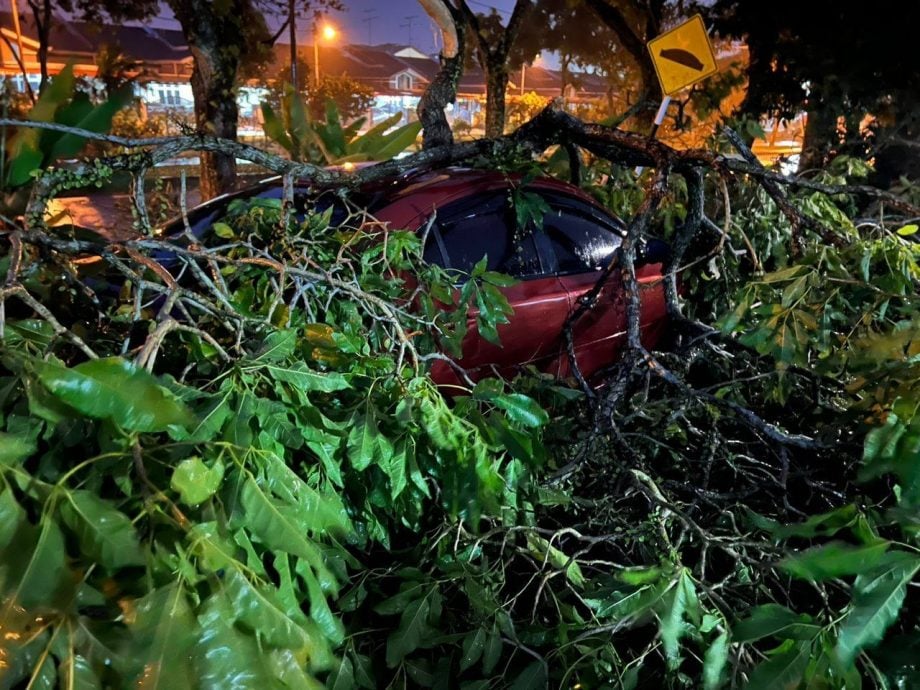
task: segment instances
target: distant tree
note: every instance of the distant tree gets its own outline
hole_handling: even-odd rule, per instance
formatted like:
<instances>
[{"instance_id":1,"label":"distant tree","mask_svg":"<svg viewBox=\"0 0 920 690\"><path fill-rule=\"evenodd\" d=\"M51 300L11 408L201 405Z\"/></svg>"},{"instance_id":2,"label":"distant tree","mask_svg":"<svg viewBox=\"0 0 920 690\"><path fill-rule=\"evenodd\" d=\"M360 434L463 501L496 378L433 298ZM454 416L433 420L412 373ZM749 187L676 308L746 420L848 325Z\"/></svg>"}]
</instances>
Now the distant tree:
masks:
<instances>
[{"instance_id":1,"label":"distant tree","mask_svg":"<svg viewBox=\"0 0 920 690\"><path fill-rule=\"evenodd\" d=\"M321 78L319 85L308 90L308 104L313 118L318 119L325 117L326 105L329 100L335 103L343 123L349 122L364 114L372 105L376 96L373 88L346 75L328 75Z\"/></svg>"},{"instance_id":2,"label":"distant tree","mask_svg":"<svg viewBox=\"0 0 920 690\"><path fill-rule=\"evenodd\" d=\"M920 174L916 153L920 143L920 52L916 48L916 28L920 20L919 4L881 0L870 5L852 0L818 0L792 6L732 0L719 0L711 7L703 7L721 34L745 40L750 56L747 68L748 90L741 108L742 112L788 119L805 110L808 116L800 167L804 169L822 165L832 156L848 151L874 155L885 182L903 173ZM862 126L867 115L875 118L874 126L867 131Z\"/></svg>"},{"instance_id":3,"label":"distant tree","mask_svg":"<svg viewBox=\"0 0 920 690\"><path fill-rule=\"evenodd\" d=\"M121 46L111 43L105 43L99 47L94 58L97 67L96 78L102 85L104 95L108 96L134 82L140 75L141 65L123 52Z\"/></svg>"},{"instance_id":4,"label":"distant tree","mask_svg":"<svg viewBox=\"0 0 920 690\"><path fill-rule=\"evenodd\" d=\"M648 40L661 33L666 18L680 14L684 3L670 3L666 0L585 0L586 4L592 8L600 20L616 35L618 44L628 53L638 71L640 85L640 99L648 105L637 114L637 119L646 126L651 124L656 106L662 95L655 71L646 45Z\"/></svg>"},{"instance_id":5,"label":"distant tree","mask_svg":"<svg viewBox=\"0 0 920 690\"><path fill-rule=\"evenodd\" d=\"M252 74L257 66L270 60L272 46L290 24L321 7L341 7L337 0L166 0L180 24L194 59L194 66L191 81L195 103L196 125L200 133L227 138L236 138L238 116L235 90L240 74ZM203 198L208 198L232 189L235 183L235 161L230 155L202 153L201 189ZM285 17L285 23L273 34L268 30L265 18L268 14Z\"/></svg>"},{"instance_id":6,"label":"distant tree","mask_svg":"<svg viewBox=\"0 0 920 690\"><path fill-rule=\"evenodd\" d=\"M486 75L486 136L491 137L499 136L504 132L505 118L505 95L510 74L514 66L510 61L512 50L533 7L532 0L517 0L507 25L502 26L500 20L494 12L483 20L471 10L466 0L459 0L460 8L469 28L470 41L475 45L479 63Z\"/></svg>"},{"instance_id":7,"label":"distant tree","mask_svg":"<svg viewBox=\"0 0 920 690\"><path fill-rule=\"evenodd\" d=\"M584 3L570 0L535 0L535 10L530 16L529 26L535 27L531 34L537 34L544 50L556 52L559 57L562 76L560 91L564 94L566 85L572 83L571 68L574 64L583 68L592 67L615 79L628 70L634 76L635 70L618 43L616 34L598 19L594 11ZM622 89L623 85L619 79L611 88ZM632 82L639 83L635 77Z\"/></svg>"},{"instance_id":8,"label":"distant tree","mask_svg":"<svg viewBox=\"0 0 920 690\"><path fill-rule=\"evenodd\" d=\"M373 88L346 75L324 75L317 87L312 82L308 64L302 60L298 60L297 74L298 82L296 90L305 97L312 118L320 119L325 117L326 102L330 100L335 103L342 121L349 122L365 113L373 104L375 93ZM262 80L267 88L267 92L264 101L277 111L281 109L281 101L286 89L290 84L291 69L285 65L270 78Z\"/></svg>"},{"instance_id":9,"label":"distant tree","mask_svg":"<svg viewBox=\"0 0 920 690\"><path fill-rule=\"evenodd\" d=\"M166 0L180 25L193 57L193 71L190 79L194 98L196 126L199 133L234 140L237 134L238 108L236 97L237 76L244 56L257 53L270 38L263 15L256 7L253 0L227 0L220 2L209 0ZM220 153L202 152L200 183L202 198L208 199L232 189L235 185L236 167L233 156Z\"/></svg>"},{"instance_id":10,"label":"distant tree","mask_svg":"<svg viewBox=\"0 0 920 690\"><path fill-rule=\"evenodd\" d=\"M158 9L158 0L27 0L35 25L39 45L37 53L40 69L41 78L39 90L44 88L49 79L48 64L51 31L56 19L55 13L63 12L71 14L85 21L98 24L104 21L117 22L127 20L143 20L155 14Z\"/></svg>"}]
</instances>

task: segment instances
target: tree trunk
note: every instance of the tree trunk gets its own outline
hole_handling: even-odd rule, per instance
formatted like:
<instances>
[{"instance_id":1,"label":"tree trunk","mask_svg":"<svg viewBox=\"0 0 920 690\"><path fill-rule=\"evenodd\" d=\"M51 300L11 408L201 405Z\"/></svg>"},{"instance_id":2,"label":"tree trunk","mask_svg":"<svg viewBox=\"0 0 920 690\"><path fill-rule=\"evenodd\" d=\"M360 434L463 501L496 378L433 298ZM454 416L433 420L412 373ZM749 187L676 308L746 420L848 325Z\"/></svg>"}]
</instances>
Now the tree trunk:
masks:
<instances>
[{"instance_id":1,"label":"tree trunk","mask_svg":"<svg viewBox=\"0 0 920 690\"><path fill-rule=\"evenodd\" d=\"M463 71L464 62L465 28L461 15L445 3L434 0L423 0L422 5L438 26L444 39L441 57L441 68L420 99L416 111L422 126L422 145L424 149L453 144L452 131L446 117L445 110L447 104L455 102L457 86Z\"/></svg>"},{"instance_id":2,"label":"tree trunk","mask_svg":"<svg viewBox=\"0 0 920 690\"><path fill-rule=\"evenodd\" d=\"M193 71L191 77L197 131L204 135L236 140L238 115L235 87L243 41L241 19L249 14L244 6L247 0L232 0L227 3L214 3L207 0L170 0L170 6L181 25L193 57ZM200 186L202 201L234 189L236 178L236 163L232 156L221 153L202 152L201 157Z\"/></svg>"},{"instance_id":3,"label":"tree trunk","mask_svg":"<svg viewBox=\"0 0 920 690\"><path fill-rule=\"evenodd\" d=\"M837 134L837 116L833 112L829 113L820 103L808 109L802 149L798 170L800 172L811 169L822 167L828 154L838 141Z\"/></svg>"},{"instance_id":4,"label":"tree trunk","mask_svg":"<svg viewBox=\"0 0 920 690\"><path fill-rule=\"evenodd\" d=\"M486 112L486 136L490 138L500 136L504 133L505 115L505 96L509 75L508 57L515 38L518 34L525 19L533 9L532 0L516 0L512 15L500 38L497 42L484 33L477 17L464 0L460 0L460 9L468 24L477 47L478 60L486 76L487 97Z\"/></svg>"},{"instance_id":5,"label":"tree trunk","mask_svg":"<svg viewBox=\"0 0 920 690\"><path fill-rule=\"evenodd\" d=\"M53 17L50 0L41 0L40 6L36 0L30 0L29 5L35 21L38 40L37 56L40 68L40 77L39 94L43 91L49 79L48 64L48 57L50 38L50 33Z\"/></svg>"},{"instance_id":6,"label":"tree trunk","mask_svg":"<svg viewBox=\"0 0 920 690\"><path fill-rule=\"evenodd\" d=\"M464 56L462 50L451 58L441 57L441 68L420 99L416 111L422 126L422 145L424 149L453 144L453 135L445 114L446 104L456 101L456 89L462 72Z\"/></svg>"},{"instance_id":7,"label":"tree trunk","mask_svg":"<svg viewBox=\"0 0 920 690\"><path fill-rule=\"evenodd\" d=\"M570 60L568 54L562 54L560 57L560 72L561 80L560 95L563 99L565 103L566 90L569 80L569 66Z\"/></svg>"},{"instance_id":8,"label":"tree trunk","mask_svg":"<svg viewBox=\"0 0 920 690\"><path fill-rule=\"evenodd\" d=\"M509 76L505 61L492 59L487 70L487 93L485 133L488 138L499 137L504 133L505 117L505 97Z\"/></svg>"}]
</instances>

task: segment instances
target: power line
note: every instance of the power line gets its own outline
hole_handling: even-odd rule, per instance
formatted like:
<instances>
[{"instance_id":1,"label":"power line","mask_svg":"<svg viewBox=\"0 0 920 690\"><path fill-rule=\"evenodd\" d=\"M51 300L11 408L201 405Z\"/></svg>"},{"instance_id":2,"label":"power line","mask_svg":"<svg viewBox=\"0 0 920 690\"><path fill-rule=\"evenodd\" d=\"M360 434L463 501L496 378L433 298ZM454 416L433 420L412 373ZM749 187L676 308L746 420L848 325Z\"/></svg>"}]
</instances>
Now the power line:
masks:
<instances>
[{"instance_id":1,"label":"power line","mask_svg":"<svg viewBox=\"0 0 920 690\"><path fill-rule=\"evenodd\" d=\"M509 16L513 13L512 12L477 0L466 0L471 4L477 5Z\"/></svg>"},{"instance_id":2,"label":"power line","mask_svg":"<svg viewBox=\"0 0 920 690\"><path fill-rule=\"evenodd\" d=\"M374 21L379 18L379 15L373 14L376 10L373 8L363 10L365 17L360 21L367 25L368 39L368 45L373 45L372 36L372 29Z\"/></svg>"},{"instance_id":3,"label":"power line","mask_svg":"<svg viewBox=\"0 0 920 690\"><path fill-rule=\"evenodd\" d=\"M413 40L412 31L413 21L417 19L417 15L412 15L410 16L405 16L404 18L405 22L399 25L400 28L408 28L408 44L412 45Z\"/></svg>"}]
</instances>

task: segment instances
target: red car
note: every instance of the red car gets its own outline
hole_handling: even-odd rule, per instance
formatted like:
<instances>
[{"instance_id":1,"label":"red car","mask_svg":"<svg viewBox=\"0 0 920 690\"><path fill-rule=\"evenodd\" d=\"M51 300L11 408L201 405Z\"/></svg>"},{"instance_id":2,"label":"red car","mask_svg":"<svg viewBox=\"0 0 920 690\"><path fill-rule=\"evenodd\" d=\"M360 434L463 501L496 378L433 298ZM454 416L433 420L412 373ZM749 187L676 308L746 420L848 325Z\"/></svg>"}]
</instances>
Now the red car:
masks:
<instances>
[{"instance_id":1,"label":"red car","mask_svg":"<svg viewBox=\"0 0 920 690\"><path fill-rule=\"evenodd\" d=\"M508 324L499 327L500 345L491 344L478 334L473 312L459 363L474 380L493 373L510 376L527 364L561 377L571 374L563 336L563 324L579 298L590 290L623 238L624 224L576 187L551 178L539 178L527 183L526 192L539 194L551 210L543 215L542 226L516 233L516 215L511 203L511 191L522 184L519 176L472 169L451 168L405 175L397 180L364 188L354 200L392 228L421 230L436 210L436 220L429 233L424 251L426 261L467 273L486 255L489 270L510 274L520 282L503 290L514 311ZM585 314L573 329L575 354L581 371L587 379L615 361L625 341L625 296L617 273L604 288L594 309ZM641 327L645 344L653 345L667 324L662 271L670 248L661 241L648 240L641 253L637 274L642 291ZM280 197L283 189L277 177L243 191L212 200L189 213L194 234L203 234L235 198ZM436 382L443 385L460 383L454 369L444 362L436 362L431 373Z\"/></svg>"}]
</instances>

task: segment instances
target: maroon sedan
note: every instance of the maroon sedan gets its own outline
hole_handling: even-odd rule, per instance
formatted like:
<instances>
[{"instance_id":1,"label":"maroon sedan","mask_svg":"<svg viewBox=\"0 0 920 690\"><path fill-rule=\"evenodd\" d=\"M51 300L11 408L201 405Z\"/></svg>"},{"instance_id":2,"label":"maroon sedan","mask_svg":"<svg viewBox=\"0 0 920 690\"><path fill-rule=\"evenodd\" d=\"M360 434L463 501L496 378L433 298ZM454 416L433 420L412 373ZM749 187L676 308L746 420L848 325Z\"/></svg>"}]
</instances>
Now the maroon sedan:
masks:
<instances>
[{"instance_id":1,"label":"maroon sedan","mask_svg":"<svg viewBox=\"0 0 920 690\"><path fill-rule=\"evenodd\" d=\"M521 186L521 177L480 170L452 168L406 175L396 180L361 190L356 201L392 228L422 230L436 211L436 219L428 235L424 251L425 260L466 274L485 256L490 270L508 274L520 282L503 290L514 311L507 324L499 326L500 346L481 338L472 312L459 363L474 380L493 373L510 376L527 364L563 378L571 374L563 336L563 324L579 298L594 286L601 270L610 261L624 234L624 224L576 187L547 177L527 182L526 192L539 194L549 207L539 227L519 229L511 200L513 188ZM573 331L575 355L581 372L588 378L614 362L625 341L626 309L623 287L617 272L606 284L595 306L578 321ZM643 341L649 346L658 340L667 322L662 273L669 247L653 239L644 246L636 271L641 290L641 324ZM190 213L193 232L200 236L224 211L233 198L282 196L280 179L271 179L246 190L210 201ZM431 372L436 382L443 385L460 383L451 365L437 361Z\"/></svg>"}]
</instances>

